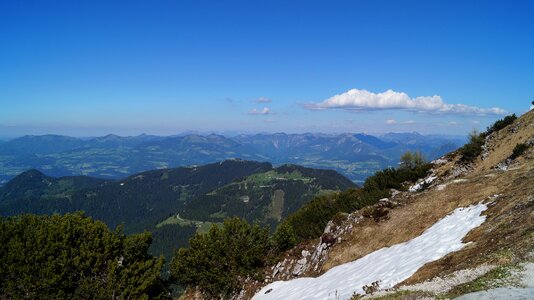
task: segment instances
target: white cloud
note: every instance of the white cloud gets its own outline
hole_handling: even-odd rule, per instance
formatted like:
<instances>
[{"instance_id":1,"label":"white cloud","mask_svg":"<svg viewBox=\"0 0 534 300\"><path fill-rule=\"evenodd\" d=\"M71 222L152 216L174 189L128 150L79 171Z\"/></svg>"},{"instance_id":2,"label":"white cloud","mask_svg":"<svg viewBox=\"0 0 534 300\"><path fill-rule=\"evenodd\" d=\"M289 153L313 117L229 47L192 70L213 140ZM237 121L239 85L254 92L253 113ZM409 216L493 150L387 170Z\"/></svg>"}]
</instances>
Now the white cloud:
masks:
<instances>
[{"instance_id":1,"label":"white cloud","mask_svg":"<svg viewBox=\"0 0 534 300\"><path fill-rule=\"evenodd\" d=\"M264 119L264 122L267 123L273 123L277 122L273 119L271 118L268 118Z\"/></svg>"},{"instance_id":2,"label":"white cloud","mask_svg":"<svg viewBox=\"0 0 534 300\"><path fill-rule=\"evenodd\" d=\"M448 124L449 125L453 126L458 125L458 122L454 121L449 121Z\"/></svg>"},{"instance_id":3,"label":"white cloud","mask_svg":"<svg viewBox=\"0 0 534 300\"><path fill-rule=\"evenodd\" d=\"M480 124L480 121L476 120L472 120L474 121L471 121L471 123L476 125Z\"/></svg>"},{"instance_id":4,"label":"white cloud","mask_svg":"<svg viewBox=\"0 0 534 300\"><path fill-rule=\"evenodd\" d=\"M305 107L309 109L319 110L330 109L343 109L357 111L394 109L411 111L416 112L443 113L480 115L502 115L507 112L500 108L495 107L491 108L483 108L462 104L449 104L444 102L440 96L423 96L412 98L405 93L388 90L382 93L375 93L364 90L352 89L344 93L336 95L319 103L314 103L306 104Z\"/></svg>"},{"instance_id":5,"label":"white cloud","mask_svg":"<svg viewBox=\"0 0 534 300\"><path fill-rule=\"evenodd\" d=\"M259 97L259 98L253 101L253 102L260 103L268 103L272 102L272 100L268 98L264 97Z\"/></svg>"},{"instance_id":6,"label":"white cloud","mask_svg":"<svg viewBox=\"0 0 534 300\"><path fill-rule=\"evenodd\" d=\"M268 107L265 107L261 110L259 110L255 108L250 111L249 114L250 115L267 115L272 113Z\"/></svg>"},{"instance_id":7,"label":"white cloud","mask_svg":"<svg viewBox=\"0 0 534 300\"><path fill-rule=\"evenodd\" d=\"M394 125L398 124L407 125L415 124L417 122L413 120L408 120L399 122L394 119L389 119L385 121L385 124L390 125Z\"/></svg>"}]
</instances>

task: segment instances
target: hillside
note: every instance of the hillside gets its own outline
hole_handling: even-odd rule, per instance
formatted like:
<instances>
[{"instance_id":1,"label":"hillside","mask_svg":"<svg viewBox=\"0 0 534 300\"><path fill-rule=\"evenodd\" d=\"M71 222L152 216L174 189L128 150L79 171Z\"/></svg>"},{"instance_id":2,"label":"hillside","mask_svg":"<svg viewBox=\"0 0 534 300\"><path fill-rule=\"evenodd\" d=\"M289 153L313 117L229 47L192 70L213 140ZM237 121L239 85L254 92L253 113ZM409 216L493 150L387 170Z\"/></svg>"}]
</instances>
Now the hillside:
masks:
<instances>
[{"instance_id":1,"label":"hillside","mask_svg":"<svg viewBox=\"0 0 534 300\"><path fill-rule=\"evenodd\" d=\"M201 165L229 159L238 158L248 160L269 161L276 165L290 163L315 168L323 168L336 170L357 183L362 182L376 171L389 166L395 166L401 154L407 150L420 150L430 159L436 158L460 146L466 139L452 136L424 136L416 133L404 134L390 134L380 137L362 134L294 134L276 133L270 134L242 135L231 137L213 134L207 135L191 134L165 137L146 135L127 137L112 135L87 139L82 139L55 135L29 136L20 137L0 144L0 185L24 171L30 169L36 169L51 176L63 176L84 175L109 179L118 179L144 171L179 166Z\"/></svg>"},{"instance_id":2,"label":"hillside","mask_svg":"<svg viewBox=\"0 0 534 300\"><path fill-rule=\"evenodd\" d=\"M467 293L487 290L479 297L490 297L495 292L499 299L509 299L514 292L525 297L532 296L532 290L524 287L534 287L532 273L534 259L534 111L530 111L505 127L498 127L484 137L480 153L471 161L463 158L466 152L461 148L433 162L433 167L422 181L403 190L391 190L390 196L373 205L338 217L328 224L321 238L306 241L285 253L278 263L265 269L266 283L249 283L239 298L271 299L297 299L305 291L311 292L310 299L347 299L358 293L354 298L401 299L418 299L453 298ZM499 287L512 287L512 289L492 290ZM321 292L313 293L314 289L322 286Z\"/></svg>"},{"instance_id":3,"label":"hillside","mask_svg":"<svg viewBox=\"0 0 534 300\"><path fill-rule=\"evenodd\" d=\"M22 213L38 213L42 214L63 213L81 210L96 219L103 220L110 228L122 223L126 225L126 229L142 229L164 217L170 212L179 210L187 200L246 176L271 169L271 165L267 163L262 163L238 161L226 161L221 163L207 165L194 168L180 168L149 171L141 173L116 181L98 179L84 176L72 177L51 178L35 170L27 171L16 177L0 189L1 215L14 215Z\"/></svg>"},{"instance_id":4,"label":"hillside","mask_svg":"<svg viewBox=\"0 0 534 300\"><path fill-rule=\"evenodd\" d=\"M307 168L294 165L285 165L265 172L256 173L214 190L187 202L180 215L186 218L205 221L220 222L227 217L238 216L250 222L258 221L271 226L272 228L288 215L316 196L345 190L351 187L355 187L354 183L334 171Z\"/></svg>"},{"instance_id":5,"label":"hillside","mask_svg":"<svg viewBox=\"0 0 534 300\"><path fill-rule=\"evenodd\" d=\"M25 213L43 214L66 213L80 210L97 220L102 220L111 228L124 223L124 230L129 233L147 230L154 232L154 251L170 254L175 246L185 246L189 237L198 229L205 230L213 223L222 222L226 217L239 216L251 222L257 222L274 227L284 217L317 195L339 191L355 187L354 183L334 171L313 169L292 165L287 165L275 168L269 163L238 160L228 160L223 162L201 166L149 171L130 176L120 180L105 180L84 176L53 178L34 170L27 171L14 178L0 189L0 215L7 216Z\"/></svg>"}]
</instances>

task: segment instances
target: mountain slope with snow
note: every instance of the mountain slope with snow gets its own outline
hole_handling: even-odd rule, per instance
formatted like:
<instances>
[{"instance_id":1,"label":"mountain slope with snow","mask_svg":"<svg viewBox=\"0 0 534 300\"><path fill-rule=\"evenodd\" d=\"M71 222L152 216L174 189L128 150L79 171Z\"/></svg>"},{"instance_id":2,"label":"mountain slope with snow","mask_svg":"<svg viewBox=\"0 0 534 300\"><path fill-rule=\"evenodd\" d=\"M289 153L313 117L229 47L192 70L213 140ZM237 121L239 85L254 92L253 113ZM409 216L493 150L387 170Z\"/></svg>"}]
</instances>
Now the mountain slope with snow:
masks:
<instances>
[{"instance_id":1,"label":"mountain slope with snow","mask_svg":"<svg viewBox=\"0 0 534 300\"><path fill-rule=\"evenodd\" d=\"M348 299L355 293L364 294L363 286L370 285L374 282L379 282L380 288L390 288L408 278L426 263L439 259L451 252L459 250L465 246L462 240L470 230L479 226L485 221L485 216L480 214L488 208L483 203L465 208L459 208L432 226L421 235L409 241L378 250L360 259L333 268L317 278L300 278L289 281L279 281L271 283L258 292L253 298L257 300L266 299L277 299L281 300L298 299Z\"/></svg>"},{"instance_id":2,"label":"mountain slope with snow","mask_svg":"<svg viewBox=\"0 0 534 300\"><path fill-rule=\"evenodd\" d=\"M346 215L340 215L326 226L323 235L335 243L326 244L321 238L307 241L284 253L277 263L265 269L265 282L247 283L240 299L252 298L255 294L257 299L325 298L342 299L350 297L354 292L362 294L362 286L381 280L377 293L366 294L362 298L399 299L451 299L466 294L503 287L524 288L523 280L516 279L517 270L534 262L534 110L483 136L483 143L479 153L469 160L464 159L461 150L454 151L433 162L433 168L425 177L414 185L405 187L404 191L392 190L389 198L384 200L382 207L367 207ZM413 254L415 260L425 260L417 266L394 267L402 259L384 258L379 253L416 241L459 208L477 206L482 201L488 206L484 213L485 221L477 227L473 227L460 239L464 246L431 260L432 250L417 252L405 248L407 257ZM380 218L369 217L369 212L378 208L383 210ZM392 269L383 269L383 260L391 262ZM369 257L374 258L372 262L362 265Z\"/></svg>"}]
</instances>

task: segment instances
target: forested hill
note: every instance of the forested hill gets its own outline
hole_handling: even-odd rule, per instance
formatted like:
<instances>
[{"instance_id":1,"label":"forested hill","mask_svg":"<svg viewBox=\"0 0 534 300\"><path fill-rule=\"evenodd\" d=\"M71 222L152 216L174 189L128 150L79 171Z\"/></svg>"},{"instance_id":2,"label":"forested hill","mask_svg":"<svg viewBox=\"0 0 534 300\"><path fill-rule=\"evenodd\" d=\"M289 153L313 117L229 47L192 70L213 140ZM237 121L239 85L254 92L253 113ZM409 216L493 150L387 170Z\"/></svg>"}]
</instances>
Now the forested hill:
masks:
<instances>
[{"instance_id":1,"label":"forested hill","mask_svg":"<svg viewBox=\"0 0 534 300\"><path fill-rule=\"evenodd\" d=\"M151 228L167 218L178 213L188 217L192 221L205 221L218 222L229 216L245 217L251 221L264 221L269 224L276 223L283 217L319 193L346 189L355 186L351 181L334 171L313 169L292 165L286 165L276 168L269 163L238 160L227 160L222 162L194 167L185 167L147 171L118 180L105 180L84 176L64 177L56 178L47 176L36 170L29 170L17 176L0 189L0 214L6 216L27 213L45 214L64 213L82 210L88 215L105 222L111 227L124 223L126 231L138 231Z\"/></svg>"},{"instance_id":2,"label":"forested hill","mask_svg":"<svg viewBox=\"0 0 534 300\"><path fill-rule=\"evenodd\" d=\"M168 169L143 172L117 181L105 180L84 176L54 178L47 176L36 170L30 170L21 174L13 179L0 189L0 210L2 215L14 215L22 213L35 213L42 214L63 213L82 210L96 219L104 220L111 228L124 222L127 229L152 223L174 211L179 210L184 203L189 199L248 175L269 170L273 167L268 163L231 160L198 167Z\"/></svg>"}]
</instances>

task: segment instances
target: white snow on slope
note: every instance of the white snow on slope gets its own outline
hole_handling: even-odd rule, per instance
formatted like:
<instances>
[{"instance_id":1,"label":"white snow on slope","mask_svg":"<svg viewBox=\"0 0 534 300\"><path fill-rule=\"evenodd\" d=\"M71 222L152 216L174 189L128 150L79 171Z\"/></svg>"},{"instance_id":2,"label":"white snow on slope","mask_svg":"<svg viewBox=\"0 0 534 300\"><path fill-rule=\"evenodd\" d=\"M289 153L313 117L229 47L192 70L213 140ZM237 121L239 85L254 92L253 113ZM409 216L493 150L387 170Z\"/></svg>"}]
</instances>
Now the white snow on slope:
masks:
<instances>
[{"instance_id":1,"label":"white snow on slope","mask_svg":"<svg viewBox=\"0 0 534 300\"><path fill-rule=\"evenodd\" d=\"M459 208L436 223L419 236L406 242L398 244L388 248L383 248L354 261L333 268L317 278L300 278L288 281L275 281L262 289L252 298L256 300L267 299L278 299L282 300L297 299L349 299L355 292L364 294L362 287L376 281L380 281L380 289L389 288L411 276L426 263L437 260L452 252L457 251L464 247L462 240L467 233L480 225L485 221L486 217L480 214L488 208L484 203L463 208Z\"/></svg>"},{"instance_id":2,"label":"white snow on slope","mask_svg":"<svg viewBox=\"0 0 534 300\"><path fill-rule=\"evenodd\" d=\"M412 192L416 192L423 188L424 183L425 184L429 184L433 182L433 181L438 178L435 176L431 176L427 178L410 187L409 186L409 191Z\"/></svg>"}]
</instances>

